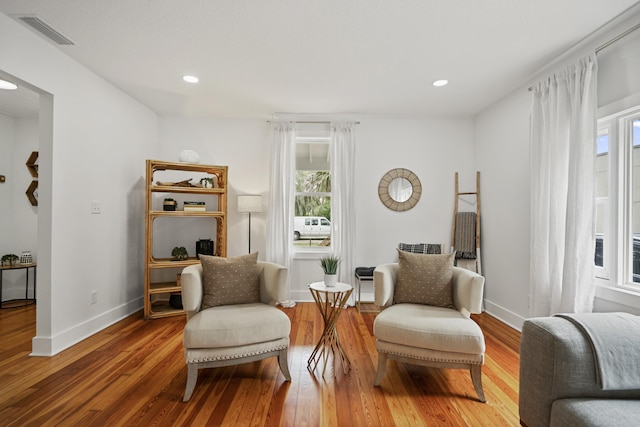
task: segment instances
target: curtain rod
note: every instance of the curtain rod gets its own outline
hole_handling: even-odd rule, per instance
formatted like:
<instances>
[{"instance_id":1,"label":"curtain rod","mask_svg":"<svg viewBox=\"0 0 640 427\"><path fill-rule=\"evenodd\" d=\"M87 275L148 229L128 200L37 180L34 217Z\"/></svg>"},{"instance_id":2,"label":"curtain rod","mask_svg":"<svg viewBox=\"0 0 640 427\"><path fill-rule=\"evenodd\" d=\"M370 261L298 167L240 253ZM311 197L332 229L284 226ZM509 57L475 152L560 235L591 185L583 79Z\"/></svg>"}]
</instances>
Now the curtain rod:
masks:
<instances>
[{"instance_id":1,"label":"curtain rod","mask_svg":"<svg viewBox=\"0 0 640 427\"><path fill-rule=\"evenodd\" d=\"M640 23L639 23L634 26L628 29L622 33L616 36L610 40L604 43L596 48L595 51L596 54L618 41L637 30L640 29ZM529 92L533 90L533 86L530 86L528 89Z\"/></svg>"},{"instance_id":2,"label":"curtain rod","mask_svg":"<svg viewBox=\"0 0 640 427\"><path fill-rule=\"evenodd\" d=\"M595 49L596 54L597 53L614 43L625 37L636 30L640 28L640 23L639 23L634 26L610 40L606 42L600 46Z\"/></svg>"}]
</instances>

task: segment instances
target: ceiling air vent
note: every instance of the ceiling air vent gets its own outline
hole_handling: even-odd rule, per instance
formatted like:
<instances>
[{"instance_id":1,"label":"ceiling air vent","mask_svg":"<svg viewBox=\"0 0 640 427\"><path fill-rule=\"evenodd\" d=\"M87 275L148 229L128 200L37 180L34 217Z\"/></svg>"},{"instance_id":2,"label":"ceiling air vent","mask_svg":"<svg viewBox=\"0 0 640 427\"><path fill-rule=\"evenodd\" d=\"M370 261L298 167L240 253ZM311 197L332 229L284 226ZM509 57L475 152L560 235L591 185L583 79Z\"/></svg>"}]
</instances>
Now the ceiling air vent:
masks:
<instances>
[{"instance_id":1,"label":"ceiling air vent","mask_svg":"<svg viewBox=\"0 0 640 427\"><path fill-rule=\"evenodd\" d=\"M40 33L56 43L60 45L75 45L72 41L54 29L38 17L33 15L23 15L15 17L16 18Z\"/></svg>"}]
</instances>

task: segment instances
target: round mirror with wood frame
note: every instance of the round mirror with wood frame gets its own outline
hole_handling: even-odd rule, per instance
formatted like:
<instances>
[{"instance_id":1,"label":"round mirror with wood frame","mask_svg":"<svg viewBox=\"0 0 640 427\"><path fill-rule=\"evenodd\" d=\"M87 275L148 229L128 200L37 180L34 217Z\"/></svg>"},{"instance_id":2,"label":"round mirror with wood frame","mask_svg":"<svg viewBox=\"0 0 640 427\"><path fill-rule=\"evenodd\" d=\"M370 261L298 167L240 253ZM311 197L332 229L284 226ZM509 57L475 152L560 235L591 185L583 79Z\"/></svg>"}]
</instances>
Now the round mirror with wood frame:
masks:
<instances>
[{"instance_id":1,"label":"round mirror with wood frame","mask_svg":"<svg viewBox=\"0 0 640 427\"><path fill-rule=\"evenodd\" d=\"M421 184L419 179L412 171L402 168L397 168L391 170L384 175L380 181L378 188L378 194L383 204L390 209L396 211L405 211L411 209L417 204L421 196L422 190Z\"/></svg>"}]
</instances>

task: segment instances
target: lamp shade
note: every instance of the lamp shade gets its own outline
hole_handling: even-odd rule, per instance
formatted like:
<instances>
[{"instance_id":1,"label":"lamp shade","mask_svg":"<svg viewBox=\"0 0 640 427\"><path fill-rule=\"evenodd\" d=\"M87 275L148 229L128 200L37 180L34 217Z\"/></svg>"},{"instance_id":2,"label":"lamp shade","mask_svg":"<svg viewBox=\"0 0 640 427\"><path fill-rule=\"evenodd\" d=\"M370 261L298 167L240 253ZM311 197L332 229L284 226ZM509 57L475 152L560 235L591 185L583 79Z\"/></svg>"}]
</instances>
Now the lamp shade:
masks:
<instances>
[{"instance_id":1,"label":"lamp shade","mask_svg":"<svg viewBox=\"0 0 640 427\"><path fill-rule=\"evenodd\" d=\"M262 196L258 195L237 195L237 209L238 213L251 213L262 212Z\"/></svg>"}]
</instances>

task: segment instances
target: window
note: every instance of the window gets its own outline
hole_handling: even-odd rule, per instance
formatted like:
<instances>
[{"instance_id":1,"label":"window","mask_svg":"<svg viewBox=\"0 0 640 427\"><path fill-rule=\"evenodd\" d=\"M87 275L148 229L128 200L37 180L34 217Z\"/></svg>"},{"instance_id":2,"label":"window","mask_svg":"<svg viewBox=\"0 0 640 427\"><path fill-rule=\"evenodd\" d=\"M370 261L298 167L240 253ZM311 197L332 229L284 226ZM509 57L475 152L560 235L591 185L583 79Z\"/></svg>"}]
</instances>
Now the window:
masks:
<instances>
[{"instance_id":1,"label":"window","mask_svg":"<svg viewBox=\"0 0 640 427\"><path fill-rule=\"evenodd\" d=\"M604 128L598 130L598 136L596 142L596 163L595 202L596 206L595 215L596 248L595 255L596 275L604 278L608 278L608 256L605 261L605 254L604 249L606 240L608 246L608 238L609 214L608 216L609 192L609 128Z\"/></svg>"},{"instance_id":2,"label":"window","mask_svg":"<svg viewBox=\"0 0 640 427\"><path fill-rule=\"evenodd\" d=\"M298 128L296 140L296 164L294 218L294 247L298 250L321 250L331 246L331 174L329 150L330 142L330 130L327 124L314 124Z\"/></svg>"},{"instance_id":3,"label":"window","mask_svg":"<svg viewBox=\"0 0 640 427\"><path fill-rule=\"evenodd\" d=\"M640 106L602 119L598 120L598 136L596 141L595 221L596 243L594 260L596 277L609 281L613 284L640 292Z\"/></svg>"}]
</instances>

